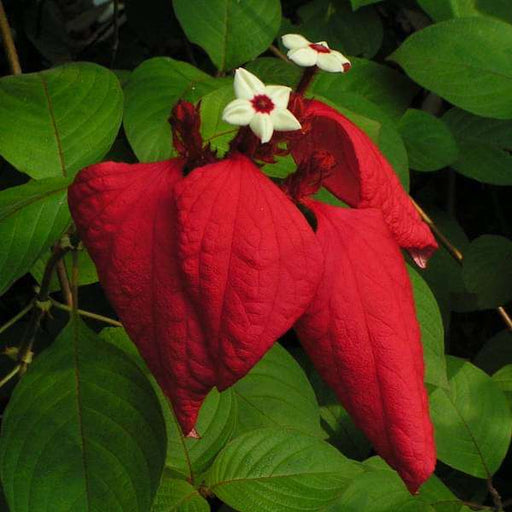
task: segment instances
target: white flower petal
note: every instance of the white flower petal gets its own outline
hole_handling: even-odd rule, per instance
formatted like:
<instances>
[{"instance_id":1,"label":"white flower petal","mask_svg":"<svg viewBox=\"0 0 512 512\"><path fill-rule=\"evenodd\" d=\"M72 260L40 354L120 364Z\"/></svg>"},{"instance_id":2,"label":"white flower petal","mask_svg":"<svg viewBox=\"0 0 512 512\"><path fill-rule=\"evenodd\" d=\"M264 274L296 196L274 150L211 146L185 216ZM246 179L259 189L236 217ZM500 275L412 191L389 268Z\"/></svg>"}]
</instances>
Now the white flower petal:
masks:
<instances>
[{"instance_id":1,"label":"white flower petal","mask_svg":"<svg viewBox=\"0 0 512 512\"><path fill-rule=\"evenodd\" d=\"M281 108L285 108L288 106L289 98L292 88L284 86L271 85L265 87L265 94L268 95L276 107Z\"/></svg>"},{"instance_id":2,"label":"white flower petal","mask_svg":"<svg viewBox=\"0 0 512 512\"><path fill-rule=\"evenodd\" d=\"M340 73L345 71L343 65L346 64L350 64L349 60L345 57L339 52L335 51L330 51L332 53L318 54L317 66L321 69L325 71L332 72L340 72Z\"/></svg>"},{"instance_id":3,"label":"white flower petal","mask_svg":"<svg viewBox=\"0 0 512 512\"><path fill-rule=\"evenodd\" d=\"M243 99L250 100L254 95L263 93L265 88L264 84L253 74L242 68L238 68L235 73L234 84L234 88L235 94L238 99Z\"/></svg>"},{"instance_id":4,"label":"white flower petal","mask_svg":"<svg viewBox=\"0 0 512 512\"><path fill-rule=\"evenodd\" d=\"M307 67L316 65L319 54L314 50L308 46L309 47L290 50L287 54L288 58L300 66Z\"/></svg>"},{"instance_id":5,"label":"white flower petal","mask_svg":"<svg viewBox=\"0 0 512 512\"><path fill-rule=\"evenodd\" d=\"M301 48L308 47L311 42L301 35L297 34L287 34L282 37L282 42L285 47L291 50Z\"/></svg>"},{"instance_id":6,"label":"white flower petal","mask_svg":"<svg viewBox=\"0 0 512 512\"><path fill-rule=\"evenodd\" d=\"M244 126L248 125L255 114L255 111L250 101L245 99L235 99L228 104L225 108L222 115L222 119L228 123L233 125Z\"/></svg>"},{"instance_id":7,"label":"white flower petal","mask_svg":"<svg viewBox=\"0 0 512 512\"><path fill-rule=\"evenodd\" d=\"M327 42L325 41L321 41L316 43L317 44L323 46L329 49L329 46Z\"/></svg>"},{"instance_id":8,"label":"white flower petal","mask_svg":"<svg viewBox=\"0 0 512 512\"><path fill-rule=\"evenodd\" d=\"M291 131L301 129L301 125L292 113L287 109L282 108L278 108L273 110L270 115L270 118L272 122L274 129L278 131Z\"/></svg>"},{"instance_id":9,"label":"white flower petal","mask_svg":"<svg viewBox=\"0 0 512 512\"><path fill-rule=\"evenodd\" d=\"M260 138L262 143L268 142L271 138L274 130L272 121L269 115L265 114L257 113L252 119L250 123L250 127L255 134Z\"/></svg>"}]
</instances>

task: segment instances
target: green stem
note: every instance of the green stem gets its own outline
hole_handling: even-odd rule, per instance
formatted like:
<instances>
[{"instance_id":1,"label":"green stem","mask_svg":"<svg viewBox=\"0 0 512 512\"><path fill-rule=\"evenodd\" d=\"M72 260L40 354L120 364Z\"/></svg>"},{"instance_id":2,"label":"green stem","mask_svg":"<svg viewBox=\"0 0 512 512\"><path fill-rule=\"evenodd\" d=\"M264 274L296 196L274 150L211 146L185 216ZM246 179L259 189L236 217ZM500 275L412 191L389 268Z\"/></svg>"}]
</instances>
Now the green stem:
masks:
<instances>
[{"instance_id":1,"label":"green stem","mask_svg":"<svg viewBox=\"0 0 512 512\"><path fill-rule=\"evenodd\" d=\"M81 316L103 322L116 327L122 327L122 323L113 319L91 312L79 309L77 309L77 313ZM66 305L59 302L52 298L50 298L52 305L58 309L68 312L72 312L72 307Z\"/></svg>"},{"instance_id":2,"label":"green stem","mask_svg":"<svg viewBox=\"0 0 512 512\"><path fill-rule=\"evenodd\" d=\"M0 388L1 388L6 384L14 377L19 373L21 369L21 365L16 365L0 382Z\"/></svg>"},{"instance_id":3,"label":"green stem","mask_svg":"<svg viewBox=\"0 0 512 512\"><path fill-rule=\"evenodd\" d=\"M33 308L34 304L35 303L31 302L12 318L10 320L0 327L0 333L2 333L12 326L14 324L23 317Z\"/></svg>"}]
</instances>

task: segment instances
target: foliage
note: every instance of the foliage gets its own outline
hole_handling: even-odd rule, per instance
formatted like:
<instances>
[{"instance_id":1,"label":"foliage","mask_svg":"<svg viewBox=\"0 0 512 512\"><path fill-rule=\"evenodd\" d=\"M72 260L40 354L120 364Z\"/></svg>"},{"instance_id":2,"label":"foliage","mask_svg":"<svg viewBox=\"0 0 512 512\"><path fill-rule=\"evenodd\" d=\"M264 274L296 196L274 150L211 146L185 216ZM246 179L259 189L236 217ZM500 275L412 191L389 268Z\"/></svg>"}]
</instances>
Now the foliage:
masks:
<instances>
[{"instance_id":1,"label":"foliage","mask_svg":"<svg viewBox=\"0 0 512 512\"><path fill-rule=\"evenodd\" d=\"M477 509L505 510L512 504L510 443L512 428L512 321L504 328L502 321L512 300L511 200L506 196L512 184L512 14L506 0L192 0L119 2L120 12L107 2L78 14L54 0L41 3L27 0L23 9L13 1L6 3L25 74L9 76L7 62L0 60L0 312L0 370L2 409L0 447L0 474L6 511L206 512L212 510L250 512L334 511L383 512L406 511L467 512L467 501ZM324 39L350 57L353 67L349 74L317 74L309 94L334 106L367 133L387 157L403 185L431 216L445 243L425 271L409 270L422 337L428 390L439 460L436 474L412 497L394 471L372 453L367 440L306 360L293 332L287 333L246 376L224 392L212 391L202 406L198 424L200 439L185 438L171 407L107 302L89 255L80 244L72 224L66 198L67 188L79 169L104 160L153 162L174 156L168 117L179 98L201 104L203 138L222 155L236 131L219 118L225 105L233 99L231 72L241 64L267 82L297 86L301 70L285 60L279 35L298 32L315 41ZM283 178L296 170L289 155L262 168L273 179ZM70 313L69 281L77 284L80 310ZM326 203L340 202L324 190L316 196Z\"/></svg>"}]
</instances>

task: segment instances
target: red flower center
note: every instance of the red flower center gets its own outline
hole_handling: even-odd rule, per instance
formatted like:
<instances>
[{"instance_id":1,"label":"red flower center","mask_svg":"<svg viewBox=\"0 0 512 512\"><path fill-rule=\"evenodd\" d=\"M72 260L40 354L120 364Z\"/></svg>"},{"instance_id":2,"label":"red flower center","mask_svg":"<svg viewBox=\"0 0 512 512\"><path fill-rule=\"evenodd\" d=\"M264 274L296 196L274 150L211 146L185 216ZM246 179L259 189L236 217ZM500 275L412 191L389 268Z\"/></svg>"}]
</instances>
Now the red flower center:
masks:
<instances>
[{"instance_id":1,"label":"red flower center","mask_svg":"<svg viewBox=\"0 0 512 512\"><path fill-rule=\"evenodd\" d=\"M251 102L254 109L259 113L270 113L275 107L275 106L271 99L266 95L260 94L262 95L257 95L252 98Z\"/></svg>"},{"instance_id":2,"label":"red flower center","mask_svg":"<svg viewBox=\"0 0 512 512\"><path fill-rule=\"evenodd\" d=\"M311 48L319 53L330 53L331 51L330 49L321 44L315 43L310 43L309 46Z\"/></svg>"}]
</instances>

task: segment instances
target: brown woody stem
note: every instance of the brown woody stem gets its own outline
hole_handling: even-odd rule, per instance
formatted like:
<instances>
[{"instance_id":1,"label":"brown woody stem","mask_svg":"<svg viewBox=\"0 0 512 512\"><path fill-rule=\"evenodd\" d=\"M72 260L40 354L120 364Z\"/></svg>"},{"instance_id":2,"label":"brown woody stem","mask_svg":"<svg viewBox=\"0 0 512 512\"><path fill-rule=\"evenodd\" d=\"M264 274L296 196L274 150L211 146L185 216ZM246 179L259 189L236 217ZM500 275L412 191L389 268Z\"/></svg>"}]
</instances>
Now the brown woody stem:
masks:
<instances>
[{"instance_id":1,"label":"brown woody stem","mask_svg":"<svg viewBox=\"0 0 512 512\"><path fill-rule=\"evenodd\" d=\"M2 1L0 0L0 33L11 71L14 75L18 75L22 73L21 67L19 59L12 35L12 32L7 17Z\"/></svg>"}]
</instances>

